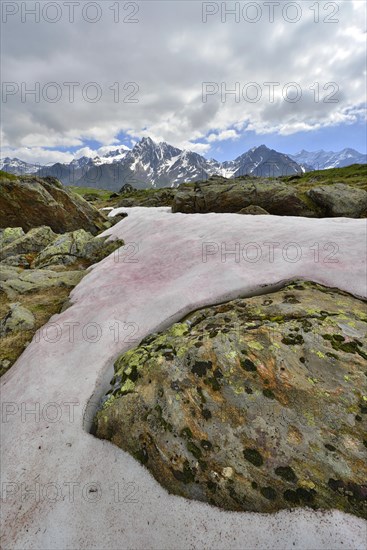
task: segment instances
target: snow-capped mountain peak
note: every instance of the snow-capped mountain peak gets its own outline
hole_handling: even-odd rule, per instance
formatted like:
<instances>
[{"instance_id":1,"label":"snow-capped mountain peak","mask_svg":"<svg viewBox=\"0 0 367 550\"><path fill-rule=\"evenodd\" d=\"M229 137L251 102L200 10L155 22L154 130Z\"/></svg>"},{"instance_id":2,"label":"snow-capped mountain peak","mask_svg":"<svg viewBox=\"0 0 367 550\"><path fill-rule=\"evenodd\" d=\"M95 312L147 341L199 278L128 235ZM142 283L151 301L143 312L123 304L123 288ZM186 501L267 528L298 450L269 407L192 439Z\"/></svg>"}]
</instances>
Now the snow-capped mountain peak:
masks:
<instances>
[{"instance_id":1,"label":"snow-capped mountain peak","mask_svg":"<svg viewBox=\"0 0 367 550\"><path fill-rule=\"evenodd\" d=\"M352 148L346 148L339 152L327 151L322 150L311 152L303 150L294 155L289 155L289 157L296 161L299 164L305 167L309 170L320 170L334 168L339 168L351 165L352 164L367 164L367 155L362 154Z\"/></svg>"},{"instance_id":2,"label":"snow-capped mountain peak","mask_svg":"<svg viewBox=\"0 0 367 550\"><path fill-rule=\"evenodd\" d=\"M310 170L347 166L354 163L367 163L367 157L349 147L338 153L320 150L315 152L301 151L295 155L286 155L269 148L265 145L256 146L231 161L219 162L214 159L207 159L199 154L186 149L182 150L163 141L158 143L148 137L144 137L130 149L124 145L108 148L100 148L99 155L92 157L84 156L67 164L57 163L51 166L42 167L24 162L19 159L4 158L0 163L0 168L13 174L36 173L42 176L50 175L59 178L65 185L76 185L117 190L127 183L139 188L176 186L181 183L202 180L214 175L229 178L247 175L266 177L273 177L296 174Z\"/></svg>"}]
</instances>

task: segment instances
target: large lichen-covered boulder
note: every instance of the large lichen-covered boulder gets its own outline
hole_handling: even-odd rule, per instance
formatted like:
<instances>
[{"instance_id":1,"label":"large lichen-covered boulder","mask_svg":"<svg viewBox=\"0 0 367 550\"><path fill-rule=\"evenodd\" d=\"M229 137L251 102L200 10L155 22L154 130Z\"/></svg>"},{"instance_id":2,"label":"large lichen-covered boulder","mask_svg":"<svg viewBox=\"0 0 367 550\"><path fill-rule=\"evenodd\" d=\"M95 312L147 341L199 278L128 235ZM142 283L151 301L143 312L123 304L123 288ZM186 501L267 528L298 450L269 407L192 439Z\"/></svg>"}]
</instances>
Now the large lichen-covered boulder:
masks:
<instances>
[{"instance_id":1,"label":"large lichen-covered boulder","mask_svg":"<svg viewBox=\"0 0 367 550\"><path fill-rule=\"evenodd\" d=\"M4 260L6 258L15 256L40 252L42 250L55 240L57 236L49 226L40 226L30 230L25 234L0 247L0 260Z\"/></svg>"},{"instance_id":2,"label":"large lichen-covered boulder","mask_svg":"<svg viewBox=\"0 0 367 550\"><path fill-rule=\"evenodd\" d=\"M310 189L307 193L309 197L325 211L325 215L335 217L342 217L359 218L362 214L367 215L367 192L362 189L354 188L348 185L341 183L335 183L332 185L321 186Z\"/></svg>"},{"instance_id":3,"label":"large lichen-covered boulder","mask_svg":"<svg viewBox=\"0 0 367 550\"><path fill-rule=\"evenodd\" d=\"M67 265L72 264L78 260L86 260L89 264L96 263L124 244L122 240L116 240L107 242L107 237L95 237L90 233L81 229L76 231L64 234L60 236L51 244L42 251L38 256L35 262L35 267L45 267L56 264Z\"/></svg>"},{"instance_id":4,"label":"large lichen-covered boulder","mask_svg":"<svg viewBox=\"0 0 367 550\"><path fill-rule=\"evenodd\" d=\"M210 503L231 510L270 512L298 506L326 509L335 508L367 518L367 318L365 302L337 290L306 282L295 282L276 292L250 298L237 300L199 310L164 332L147 337L139 346L123 354L116 362L112 386L95 418L95 432L98 437L108 439L140 460L169 492Z\"/></svg>"},{"instance_id":5,"label":"large lichen-covered boulder","mask_svg":"<svg viewBox=\"0 0 367 550\"><path fill-rule=\"evenodd\" d=\"M277 180L273 181L259 178L248 179L243 177L231 180L223 178L213 177L207 181L180 185L174 197L172 207L172 212L195 213L220 212L225 213L237 212L249 206L258 206L274 215L280 215L314 217L318 217L318 208L293 186Z\"/></svg>"},{"instance_id":6,"label":"large lichen-covered boulder","mask_svg":"<svg viewBox=\"0 0 367 550\"><path fill-rule=\"evenodd\" d=\"M54 232L61 233L82 228L96 235L102 229L106 219L104 215L81 197L66 188L54 178L50 177L41 178L37 176L21 176L11 179L0 176L0 208L1 214L0 227L21 227L26 231L34 227L45 225L49 226Z\"/></svg>"}]
</instances>

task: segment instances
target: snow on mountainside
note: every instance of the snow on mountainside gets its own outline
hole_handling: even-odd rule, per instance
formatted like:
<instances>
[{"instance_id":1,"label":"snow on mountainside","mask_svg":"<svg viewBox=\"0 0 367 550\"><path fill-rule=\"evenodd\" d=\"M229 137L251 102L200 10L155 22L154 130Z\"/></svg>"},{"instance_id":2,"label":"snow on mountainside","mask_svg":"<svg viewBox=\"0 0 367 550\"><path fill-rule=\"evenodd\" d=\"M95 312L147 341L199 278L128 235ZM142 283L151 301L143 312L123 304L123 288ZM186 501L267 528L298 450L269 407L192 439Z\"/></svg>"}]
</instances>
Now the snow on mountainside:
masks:
<instances>
[{"instance_id":1,"label":"snow on mountainside","mask_svg":"<svg viewBox=\"0 0 367 550\"><path fill-rule=\"evenodd\" d=\"M35 173L40 169L40 165L28 163L17 158L11 158L7 157L0 160L0 170L13 174L17 175L26 174L31 174Z\"/></svg>"},{"instance_id":2,"label":"snow on mountainside","mask_svg":"<svg viewBox=\"0 0 367 550\"><path fill-rule=\"evenodd\" d=\"M302 171L301 167L293 160L288 156L268 148L264 145L252 148L252 149L238 157L233 161L222 163L228 174L227 177L236 177L248 174L256 176L269 177L273 177L297 174Z\"/></svg>"},{"instance_id":3,"label":"snow on mountainside","mask_svg":"<svg viewBox=\"0 0 367 550\"><path fill-rule=\"evenodd\" d=\"M175 187L181 183L204 180L213 175L219 175L229 178L247 175L273 177L296 174L307 171L347 166L356 163L367 164L367 157L352 149L345 149L338 153L321 151L313 152L302 151L295 155L286 155L262 145L251 149L231 161L219 162L213 159L208 159L194 152L177 148L165 142L156 143L148 136L140 141L131 149L125 146L120 146L92 158L84 156L67 164L57 163L51 166L38 166L15 159L6 158L0 165L3 170L14 174L37 173L41 176L49 175L57 178L66 185L73 185L118 190L127 182L137 188L162 187Z\"/></svg>"},{"instance_id":4,"label":"snow on mountainside","mask_svg":"<svg viewBox=\"0 0 367 550\"><path fill-rule=\"evenodd\" d=\"M339 152L337 152L320 150L315 152L310 152L303 150L294 155L289 155L289 157L308 170L320 170L334 168L340 168L352 165L353 164L367 164L367 155L362 154L355 150L350 148L346 148Z\"/></svg>"}]
</instances>

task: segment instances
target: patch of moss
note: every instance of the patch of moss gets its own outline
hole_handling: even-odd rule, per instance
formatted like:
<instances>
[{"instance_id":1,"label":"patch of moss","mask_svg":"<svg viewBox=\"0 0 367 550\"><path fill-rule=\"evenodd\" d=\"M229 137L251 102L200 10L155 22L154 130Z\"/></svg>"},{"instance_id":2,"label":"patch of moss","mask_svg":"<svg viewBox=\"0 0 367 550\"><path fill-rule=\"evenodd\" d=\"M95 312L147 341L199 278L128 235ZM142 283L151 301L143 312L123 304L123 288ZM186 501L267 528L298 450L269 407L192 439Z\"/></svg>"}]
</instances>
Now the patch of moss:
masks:
<instances>
[{"instance_id":1,"label":"patch of moss","mask_svg":"<svg viewBox=\"0 0 367 550\"><path fill-rule=\"evenodd\" d=\"M217 491L217 487L218 487L216 483L210 480L208 480L206 484L209 490L214 493Z\"/></svg>"},{"instance_id":2,"label":"patch of moss","mask_svg":"<svg viewBox=\"0 0 367 550\"><path fill-rule=\"evenodd\" d=\"M210 410L208 409L202 409L202 411L201 412L203 417L207 420L209 420L212 416L212 414Z\"/></svg>"},{"instance_id":3,"label":"patch of moss","mask_svg":"<svg viewBox=\"0 0 367 550\"><path fill-rule=\"evenodd\" d=\"M263 391L263 395L268 398L271 399L276 399L275 395L274 395L273 391L267 388L266 387Z\"/></svg>"},{"instance_id":4,"label":"patch of moss","mask_svg":"<svg viewBox=\"0 0 367 550\"><path fill-rule=\"evenodd\" d=\"M275 474L285 480L291 482L295 482L297 481L297 477L292 468L288 466L283 466L285 467L280 466L275 469Z\"/></svg>"},{"instance_id":5,"label":"patch of moss","mask_svg":"<svg viewBox=\"0 0 367 550\"><path fill-rule=\"evenodd\" d=\"M189 427L186 427L182 429L180 433L180 436L185 438L188 439L192 439L193 435L192 432Z\"/></svg>"},{"instance_id":6,"label":"patch of moss","mask_svg":"<svg viewBox=\"0 0 367 550\"><path fill-rule=\"evenodd\" d=\"M202 452L199 447L198 447L191 441L189 441L186 446L187 446L188 451L197 459L200 459L202 456Z\"/></svg>"},{"instance_id":7,"label":"patch of moss","mask_svg":"<svg viewBox=\"0 0 367 550\"><path fill-rule=\"evenodd\" d=\"M212 368L212 363L209 361L195 361L195 362L191 369L191 372L196 375L200 377L206 376L207 372L207 370L211 370Z\"/></svg>"},{"instance_id":8,"label":"patch of moss","mask_svg":"<svg viewBox=\"0 0 367 550\"><path fill-rule=\"evenodd\" d=\"M195 474L194 470L190 468L189 462L186 460L183 465L183 470L181 471L172 469L172 472L175 478L179 481L185 484L187 484L195 481Z\"/></svg>"},{"instance_id":9,"label":"patch of moss","mask_svg":"<svg viewBox=\"0 0 367 550\"><path fill-rule=\"evenodd\" d=\"M252 448L245 448L243 452L244 458L254 465L258 467L262 466L264 462L262 456L256 449Z\"/></svg>"},{"instance_id":10,"label":"patch of moss","mask_svg":"<svg viewBox=\"0 0 367 550\"><path fill-rule=\"evenodd\" d=\"M207 378L203 381L207 384L211 386L214 391L220 391L221 387L218 381L215 377L209 377L211 378Z\"/></svg>"},{"instance_id":11,"label":"patch of moss","mask_svg":"<svg viewBox=\"0 0 367 550\"><path fill-rule=\"evenodd\" d=\"M272 501L276 500L277 496L277 494L275 490L271 487L263 487L260 489L260 493L267 499Z\"/></svg>"},{"instance_id":12,"label":"patch of moss","mask_svg":"<svg viewBox=\"0 0 367 550\"><path fill-rule=\"evenodd\" d=\"M256 372L257 370L257 369L254 363L250 360L246 358L244 361L241 361L241 366L245 371L250 372Z\"/></svg>"},{"instance_id":13,"label":"patch of moss","mask_svg":"<svg viewBox=\"0 0 367 550\"><path fill-rule=\"evenodd\" d=\"M281 339L282 343L286 345L299 345L304 343L304 339L303 339L302 335L298 334L289 334Z\"/></svg>"},{"instance_id":14,"label":"patch of moss","mask_svg":"<svg viewBox=\"0 0 367 550\"><path fill-rule=\"evenodd\" d=\"M300 500L298 495L296 491L290 490L286 490L283 494L284 499L288 502L292 503L293 504L299 504L300 502Z\"/></svg>"}]
</instances>

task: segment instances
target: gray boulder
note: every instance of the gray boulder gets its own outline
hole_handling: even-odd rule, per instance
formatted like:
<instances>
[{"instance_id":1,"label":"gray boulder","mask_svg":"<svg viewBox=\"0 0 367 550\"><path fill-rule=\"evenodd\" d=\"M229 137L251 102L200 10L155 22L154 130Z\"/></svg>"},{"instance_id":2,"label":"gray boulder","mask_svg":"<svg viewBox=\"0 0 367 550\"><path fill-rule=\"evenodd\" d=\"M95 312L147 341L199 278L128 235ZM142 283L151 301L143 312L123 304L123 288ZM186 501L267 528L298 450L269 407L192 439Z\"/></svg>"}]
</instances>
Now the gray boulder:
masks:
<instances>
[{"instance_id":1,"label":"gray boulder","mask_svg":"<svg viewBox=\"0 0 367 550\"><path fill-rule=\"evenodd\" d=\"M26 231L34 227L45 225L49 226L54 232L61 233L82 228L96 235L101 230L105 217L94 207L81 197L64 186L57 179L50 177L43 178L33 176L21 176L10 179L4 176L0 176L0 208L1 214L0 227L21 227Z\"/></svg>"},{"instance_id":2,"label":"gray boulder","mask_svg":"<svg viewBox=\"0 0 367 550\"><path fill-rule=\"evenodd\" d=\"M72 288L77 285L84 275L84 271L64 271L60 272L43 269L19 270L12 268L5 268L5 280L1 280L1 272L4 278L4 269L0 270L0 291L5 292L9 299L15 299L17 295L39 291L54 287L59 287ZM13 272L7 271L13 269Z\"/></svg>"},{"instance_id":3,"label":"gray boulder","mask_svg":"<svg viewBox=\"0 0 367 550\"><path fill-rule=\"evenodd\" d=\"M362 189L358 189L342 183L333 183L335 184L316 187L309 190L307 194L314 202L322 208L326 216L331 217L342 217L357 218L367 214L367 192Z\"/></svg>"},{"instance_id":4,"label":"gray boulder","mask_svg":"<svg viewBox=\"0 0 367 550\"><path fill-rule=\"evenodd\" d=\"M0 249L0 260L13 256L27 254L33 254L35 255L46 247L56 239L57 235L47 226L41 226L32 229L18 238L13 240L8 244L4 246Z\"/></svg>"},{"instance_id":5,"label":"gray boulder","mask_svg":"<svg viewBox=\"0 0 367 550\"><path fill-rule=\"evenodd\" d=\"M56 264L67 265L72 264L78 260L85 260L89 264L96 263L124 244L121 240L107 242L107 237L95 237L90 233L80 229L60 236L51 244L44 249L39 255L35 263L35 267L42 268Z\"/></svg>"},{"instance_id":6,"label":"gray boulder","mask_svg":"<svg viewBox=\"0 0 367 550\"><path fill-rule=\"evenodd\" d=\"M24 330L32 330L35 326L35 320L34 316L31 311L24 307L18 302L10 304L10 309L8 313L0 320L0 337L4 337L10 333L19 331Z\"/></svg>"},{"instance_id":7,"label":"gray boulder","mask_svg":"<svg viewBox=\"0 0 367 550\"><path fill-rule=\"evenodd\" d=\"M307 201L294 187L277 180L263 180L259 178L251 180L240 178L231 180L223 178L213 178L209 181L181 185L174 196L172 207L172 212L195 213L205 213L212 212L235 213L250 206L257 206L274 215L317 217L317 208L312 205L311 201Z\"/></svg>"}]
</instances>

